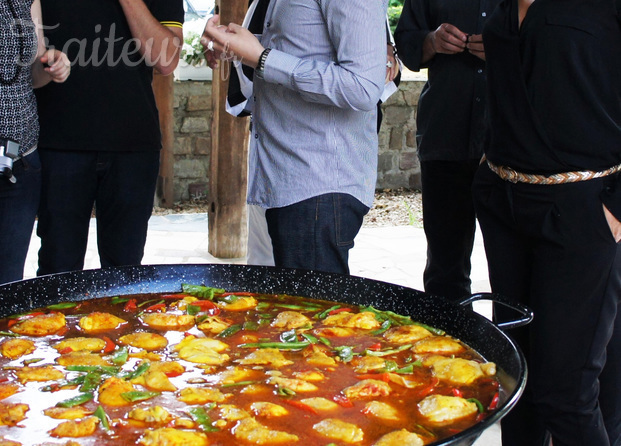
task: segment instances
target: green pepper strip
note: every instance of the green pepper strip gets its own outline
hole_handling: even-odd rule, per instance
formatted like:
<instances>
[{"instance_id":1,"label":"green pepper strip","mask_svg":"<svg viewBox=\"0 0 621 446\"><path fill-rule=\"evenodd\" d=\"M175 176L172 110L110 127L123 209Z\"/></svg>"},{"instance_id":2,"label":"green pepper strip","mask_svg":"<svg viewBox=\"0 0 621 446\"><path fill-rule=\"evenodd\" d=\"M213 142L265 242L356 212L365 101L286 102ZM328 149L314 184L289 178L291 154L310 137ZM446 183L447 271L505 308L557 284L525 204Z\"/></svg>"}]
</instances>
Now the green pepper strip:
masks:
<instances>
[{"instance_id":1,"label":"green pepper strip","mask_svg":"<svg viewBox=\"0 0 621 446\"><path fill-rule=\"evenodd\" d=\"M86 375L82 375L75 378L71 380L66 380L58 381L53 385L48 385L41 388L40 391L47 392L55 391L61 388L66 387L71 387L83 384L85 379Z\"/></svg>"},{"instance_id":2,"label":"green pepper strip","mask_svg":"<svg viewBox=\"0 0 621 446\"><path fill-rule=\"evenodd\" d=\"M301 336L306 339L306 340L312 344L317 344L320 342L318 338L310 334L306 333L302 333Z\"/></svg>"},{"instance_id":3,"label":"green pepper strip","mask_svg":"<svg viewBox=\"0 0 621 446\"><path fill-rule=\"evenodd\" d=\"M223 337L221 338L229 337L242 330L243 326L240 324L234 324L224 330L217 335L217 337Z\"/></svg>"},{"instance_id":4,"label":"green pepper strip","mask_svg":"<svg viewBox=\"0 0 621 446\"><path fill-rule=\"evenodd\" d=\"M189 410L189 413L194 421L206 432L218 432L219 430L218 428L212 425L212 421L207 412L203 407L194 407Z\"/></svg>"},{"instance_id":5,"label":"green pepper strip","mask_svg":"<svg viewBox=\"0 0 621 446\"><path fill-rule=\"evenodd\" d=\"M354 355L353 347L347 346L343 346L335 348L335 350L338 354L339 357L346 363L350 362L353 359Z\"/></svg>"},{"instance_id":6,"label":"green pepper strip","mask_svg":"<svg viewBox=\"0 0 621 446\"><path fill-rule=\"evenodd\" d=\"M4 331L0 331L0 336L11 337L19 337L22 335L18 335L20 334Z\"/></svg>"},{"instance_id":7,"label":"green pepper strip","mask_svg":"<svg viewBox=\"0 0 621 446\"><path fill-rule=\"evenodd\" d=\"M278 395L287 397L296 395L296 392L293 390L289 388L285 387L278 387L277 389L277 393Z\"/></svg>"},{"instance_id":8,"label":"green pepper strip","mask_svg":"<svg viewBox=\"0 0 621 446\"><path fill-rule=\"evenodd\" d=\"M310 342L277 342L255 343L248 343L239 345L240 348L275 348L281 350L291 350L302 349L310 345Z\"/></svg>"},{"instance_id":9,"label":"green pepper strip","mask_svg":"<svg viewBox=\"0 0 621 446\"><path fill-rule=\"evenodd\" d=\"M314 318L321 319L322 319L326 318L329 313L334 310L341 308L341 305L335 305L314 316Z\"/></svg>"},{"instance_id":10,"label":"green pepper strip","mask_svg":"<svg viewBox=\"0 0 621 446\"><path fill-rule=\"evenodd\" d=\"M110 428L107 414L105 412L102 406L100 405L93 414L95 417L99 418L104 428L107 430Z\"/></svg>"},{"instance_id":11,"label":"green pepper strip","mask_svg":"<svg viewBox=\"0 0 621 446\"><path fill-rule=\"evenodd\" d=\"M79 390L83 392L89 392L95 390L99 385L103 379L102 374L94 372L89 372L85 377L84 381L82 385Z\"/></svg>"},{"instance_id":12,"label":"green pepper strip","mask_svg":"<svg viewBox=\"0 0 621 446\"><path fill-rule=\"evenodd\" d=\"M66 367L66 371L87 372L92 372L102 374L111 375L115 375L119 373L120 369L119 367L109 366L94 366L74 365L70 365Z\"/></svg>"},{"instance_id":13,"label":"green pepper strip","mask_svg":"<svg viewBox=\"0 0 621 446\"><path fill-rule=\"evenodd\" d=\"M116 351L115 351L111 359L111 360L115 365L119 366L124 364L128 361L129 357L128 348L124 347L120 349Z\"/></svg>"},{"instance_id":14,"label":"green pepper strip","mask_svg":"<svg viewBox=\"0 0 621 446\"><path fill-rule=\"evenodd\" d=\"M66 408L78 406L83 404L95 398L94 397L93 393L83 393L75 397L66 400L58 402L56 405L58 407L62 407Z\"/></svg>"},{"instance_id":15,"label":"green pepper strip","mask_svg":"<svg viewBox=\"0 0 621 446\"><path fill-rule=\"evenodd\" d=\"M111 304L113 304L114 305L128 302L131 299L123 297L116 296L111 298Z\"/></svg>"},{"instance_id":16,"label":"green pepper strip","mask_svg":"<svg viewBox=\"0 0 621 446\"><path fill-rule=\"evenodd\" d=\"M388 356L394 354L401 352L408 349L412 347L412 345L411 344L407 344L394 349L392 349L380 351L374 351L367 349L365 350L365 354L369 356L380 357Z\"/></svg>"},{"instance_id":17,"label":"green pepper strip","mask_svg":"<svg viewBox=\"0 0 621 446\"><path fill-rule=\"evenodd\" d=\"M252 321L245 321L243 325L243 329L247 331L257 331L259 328L259 323Z\"/></svg>"},{"instance_id":18,"label":"green pepper strip","mask_svg":"<svg viewBox=\"0 0 621 446\"><path fill-rule=\"evenodd\" d=\"M233 387L250 385L258 383L260 381L241 381L239 382L222 384L220 387Z\"/></svg>"},{"instance_id":19,"label":"green pepper strip","mask_svg":"<svg viewBox=\"0 0 621 446\"><path fill-rule=\"evenodd\" d=\"M124 392L120 394L122 398L130 402L142 401L150 399L160 395L160 392L142 391L130 391L128 392Z\"/></svg>"},{"instance_id":20,"label":"green pepper strip","mask_svg":"<svg viewBox=\"0 0 621 446\"><path fill-rule=\"evenodd\" d=\"M475 404L477 404L476 405L480 414L485 412L485 409L483 405L478 399L474 398L470 398L466 400Z\"/></svg>"},{"instance_id":21,"label":"green pepper strip","mask_svg":"<svg viewBox=\"0 0 621 446\"><path fill-rule=\"evenodd\" d=\"M195 297L203 298L204 299L213 300L215 294L222 294L226 292L226 290L199 285L182 284L182 291Z\"/></svg>"},{"instance_id":22,"label":"green pepper strip","mask_svg":"<svg viewBox=\"0 0 621 446\"><path fill-rule=\"evenodd\" d=\"M64 309L75 308L78 304L74 302L64 302L62 303L49 305L45 308L47 308L51 310L60 310Z\"/></svg>"},{"instance_id":23,"label":"green pepper strip","mask_svg":"<svg viewBox=\"0 0 621 446\"><path fill-rule=\"evenodd\" d=\"M279 308L283 308L292 310L309 311L317 311L321 309L322 307L318 305L314 304L303 305L287 304L275 304L274 306Z\"/></svg>"},{"instance_id":24,"label":"green pepper strip","mask_svg":"<svg viewBox=\"0 0 621 446\"><path fill-rule=\"evenodd\" d=\"M433 334L438 336L442 336L446 334L444 330L430 326L426 324L418 322L415 322L414 325L417 325L429 331Z\"/></svg>"},{"instance_id":25,"label":"green pepper strip","mask_svg":"<svg viewBox=\"0 0 621 446\"><path fill-rule=\"evenodd\" d=\"M382 323L380 329L373 331L370 334L374 336L382 334L388 330L392 325L391 321L387 319L383 322Z\"/></svg>"},{"instance_id":26,"label":"green pepper strip","mask_svg":"<svg viewBox=\"0 0 621 446\"><path fill-rule=\"evenodd\" d=\"M150 363L148 362L144 362L137 367L136 370L127 373L122 376L121 377L127 380L131 380L136 378L140 376L147 371L150 367Z\"/></svg>"},{"instance_id":27,"label":"green pepper strip","mask_svg":"<svg viewBox=\"0 0 621 446\"><path fill-rule=\"evenodd\" d=\"M165 300L153 299L149 300L147 300L138 304L137 305L138 308L149 305L150 307L152 303L153 304L165 303Z\"/></svg>"}]
</instances>

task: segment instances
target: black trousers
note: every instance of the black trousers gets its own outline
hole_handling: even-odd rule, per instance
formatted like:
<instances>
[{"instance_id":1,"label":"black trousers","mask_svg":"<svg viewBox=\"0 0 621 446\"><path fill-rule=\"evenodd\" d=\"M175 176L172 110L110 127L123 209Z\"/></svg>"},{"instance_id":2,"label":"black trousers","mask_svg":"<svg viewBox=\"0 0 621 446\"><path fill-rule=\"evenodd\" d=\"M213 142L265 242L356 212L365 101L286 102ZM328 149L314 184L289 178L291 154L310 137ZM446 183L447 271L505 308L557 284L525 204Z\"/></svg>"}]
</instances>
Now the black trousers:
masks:
<instances>
[{"instance_id":1,"label":"black trousers","mask_svg":"<svg viewBox=\"0 0 621 446\"><path fill-rule=\"evenodd\" d=\"M475 235L476 221L471 189L474 176L479 164L479 159L460 161L421 161L422 200L424 229L427 242L427 261L423 276L425 292L457 300L471 293L470 285L471 257Z\"/></svg>"},{"instance_id":2,"label":"black trousers","mask_svg":"<svg viewBox=\"0 0 621 446\"><path fill-rule=\"evenodd\" d=\"M149 219L152 213L156 183L159 169L159 151L131 152L89 152L50 150L39 149L42 167L42 190L37 233L41 240L38 275L48 274L82 269L87 248L89 225L93 208L95 206L97 225L97 246L102 267L140 264L144 253Z\"/></svg>"},{"instance_id":3,"label":"black trousers","mask_svg":"<svg viewBox=\"0 0 621 446\"><path fill-rule=\"evenodd\" d=\"M535 313L534 321L527 326L510 332L526 355L529 375L525 393L516 407L502 421L503 446L546 446L548 435L552 436L554 446L607 446L621 444L621 329L618 307L621 291L621 261L619 250L604 215L600 194L615 179L607 178L569 184L543 186L503 181L484 164L476 175L474 192L477 214L484 238L492 289L531 307ZM495 309L496 319L505 319L507 310Z\"/></svg>"}]
</instances>

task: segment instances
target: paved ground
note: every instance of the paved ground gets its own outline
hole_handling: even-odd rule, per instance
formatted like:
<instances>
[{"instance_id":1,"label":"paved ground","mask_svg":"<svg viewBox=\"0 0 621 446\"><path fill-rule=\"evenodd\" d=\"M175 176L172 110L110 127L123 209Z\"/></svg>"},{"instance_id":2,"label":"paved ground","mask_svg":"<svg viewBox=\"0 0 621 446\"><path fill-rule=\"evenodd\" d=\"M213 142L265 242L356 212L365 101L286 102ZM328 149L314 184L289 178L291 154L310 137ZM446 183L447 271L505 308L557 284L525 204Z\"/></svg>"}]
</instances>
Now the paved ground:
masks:
<instances>
[{"instance_id":1,"label":"paved ground","mask_svg":"<svg viewBox=\"0 0 621 446\"><path fill-rule=\"evenodd\" d=\"M412 226L393 226L385 227L363 228L355 241L355 245L350 255L350 268L353 275L389 282L422 290L422 274L425 263L426 244L423 230ZM244 264L246 259L218 259L208 253L207 214L172 214L151 217L143 264L214 263L233 263ZM487 276L487 267L480 233L477 232L472 260L472 292L490 291ZM34 277L36 273L37 253L39 246L39 239L33 234L25 271L25 278ZM84 269L93 269L100 267L95 244L95 224L92 220L89 246ZM497 446L501 445L498 426L494 426L483 433L474 446ZM484 304L474 308L483 314L489 314L489 307Z\"/></svg>"}]
</instances>

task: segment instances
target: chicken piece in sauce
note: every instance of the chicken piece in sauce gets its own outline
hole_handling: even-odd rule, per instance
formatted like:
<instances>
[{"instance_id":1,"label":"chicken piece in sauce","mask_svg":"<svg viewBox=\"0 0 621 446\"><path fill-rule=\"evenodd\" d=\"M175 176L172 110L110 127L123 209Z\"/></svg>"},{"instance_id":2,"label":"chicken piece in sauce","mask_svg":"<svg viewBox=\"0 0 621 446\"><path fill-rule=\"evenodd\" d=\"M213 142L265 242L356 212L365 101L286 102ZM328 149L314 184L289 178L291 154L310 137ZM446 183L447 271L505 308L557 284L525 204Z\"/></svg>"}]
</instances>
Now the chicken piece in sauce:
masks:
<instances>
[{"instance_id":1,"label":"chicken piece in sauce","mask_svg":"<svg viewBox=\"0 0 621 446\"><path fill-rule=\"evenodd\" d=\"M106 342L102 339L94 337L76 337L74 338L66 339L54 345L53 344L53 348L60 352L69 351L77 352L78 351L99 352L103 350L106 346Z\"/></svg>"},{"instance_id":2,"label":"chicken piece in sauce","mask_svg":"<svg viewBox=\"0 0 621 446\"><path fill-rule=\"evenodd\" d=\"M124 335L117 340L121 344L142 349L148 351L152 351L164 349L168 344L168 340L163 336L155 333L141 332L131 333L133 334Z\"/></svg>"},{"instance_id":3,"label":"chicken piece in sauce","mask_svg":"<svg viewBox=\"0 0 621 446\"><path fill-rule=\"evenodd\" d=\"M280 405L268 402L253 402L250 407L251 411L258 417L272 418L277 417L285 416L289 414L289 412L287 409Z\"/></svg>"},{"instance_id":4,"label":"chicken piece in sauce","mask_svg":"<svg viewBox=\"0 0 621 446\"><path fill-rule=\"evenodd\" d=\"M254 297L250 296L244 296L242 297L236 296L235 295L236 299L230 299L222 300L217 302L217 306L221 309L227 311L247 311L252 309L256 307L258 303Z\"/></svg>"},{"instance_id":5,"label":"chicken piece in sauce","mask_svg":"<svg viewBox=\"0 0 621 446\"><path fill-rule=\"evenodd\" d=\"M277 368L293 364L293 361L286 359L284 355L277 349L273 348L265 348L263 349L259 349L251 353L244 358L239 360L238 362L243 365L269 365Z\"/></svg>"},{"instance_id":6,"label":"chicken piece in sauce","mask_svg":"<svg viewBox=\"0 0 621 446\"><path fill-rule=\"evenodd\" d=\"M61 407L52 407L44 410L44 414L49 417L55 419L73 420L85 418L87 416L92 414L92 411L90 411L81 406L76 406L74 407L65 408Z\"/></svg>"},{"instance_id":7,"label":"chicken piece in sauce","mask_svg":"<svg viewBox=\"0 0 621 446\"><path fill-rule=\"evenodd\" d=\"M208 442L207 437L204 433L192 431L187 431L166 427L153 430L151 429L146 430L144 434L139 440L138 444L148 446L208 446Z\"/></svg>"},{"instance_id":8,"label":"chicken piece in sauce","mask_svg":"<svg viewBox=\"0 0 621 446\"><path fill-rule=\"evenodd\" d=\"M303 355L309 365L320 367L331 367L336 365L336 360L332 357L328 355L322 347L312 344L303 350Z\"/></svg>"},{"instance_id":9,"label":"chicken piece in sauce","mask_svg":"<svg viewBox=\"0 0 621 446\"><path fill-rule=\"evenodd\" d=\"M131 420L151 425L158 425L165 426L173 420L173 416L165 409L160 406L154 406L147 408L135 408L129 411L127 415L128 419Z\"/></svg>"},{"instance_id":10,"label":"chicken piece in sauce","mask_svg":"<svg viewBox=\"0 0 621 446\"><path fill-rule=\"evenodd\" d=\"M386 396L390 394L392 390L389 384L379 380L371 379L365 379L354 385L346 388L342 392L351 400L371 398L382 396Z\"/></svg>"},{"instance_id":11,"label":"chicken piece in sauce","mask_svg":"<svg viewBox=\"0 0 621 446\"><path fill-rule=\"evenodd\" d=\"M394 422L402 420L399 413L394 407L386 403L378 401L372 401L367 403L362 411L366 416L388 422Z\"/></svg>"},{"instance_id":12,"label":"chicken piece in sauce","mask_svg":"<svg viewBox=\"0 0 621 446\"><path fill-rule=\"evenodd\" d=\"M98 312L94 312L81 318L78 325L87 333L98 333L113 330L127 323L127 321L109 313Z\"/></svg>"},{"instance_id":13,"label":"chicken piece in sauce","mask_svg":"<svg viewBox=\"0 0 621 446\"><path fill-rule=\"evenodd\" d=\"M392 328L387 331L383 336L387 341L398 344L407 344L414 343L423 339L433 336L432 333L422 326L414 324L415 325L406 325Z\"/></svg>"},{"instance_id":14,"label":"chicken piece in sauce","mask_svg":"<svg viewBox=\"0 0 621 446\"><path fill-rule=\"evenodd\" d=\"M0 383L0 400L3 400L19 392L20 390L19 386L13 383Z\"/></svg>"},{"instance_id":15,"label":"chicken piece in sauce","mask_svg":"<svg viewBox=\"0 0 621 446\"><path fill-rule=\"evenodd\" d=\"M273 376L268 379L268 384L274 385L280 388L285 388L290 389L296 392L314 392L319 390L319 388L313 384L309 382L299 379L280 377L282 376Z\"/></svg>"},{"instance_id":16,"label":"chicken piece in sauce","mask_svg":"<svg viewBox=\"0 0 621 446\"><path fill-rule=\"evenodd\" d=\"M98 354L93 353L83 350L79 351L73 351L62 355L55 360L59 365L66 366L78 365L79 366L107 366L111 365L111 363Z\"/></svg>"},{"instance_id":17,"label":"chicken piece in sauce","mask_svg":"<svg viewBox=\"0 0 621 446\"><path fill-rule=\"evenodd\" d=\"M135 390L134 386L130 383L119 378L112 377L105 380L103 384L99 388L99 394L98 399L101 404L111 406L117 407L130 405L131 403L121 396L123 393L130 392Z\"/></svg>"},{"instance_id":18,"label":"chicken piece in sauce","mask_svg":"<svg viewBox=\"0 0 621 446\"><path fill-rule=\"evenodd\" d=\"M329 418L321 421L313 426L314 430L323 436L332 440L336 440L351 444L361 442L364 438L363 430L354 424L337 419Z\"/></svg>"},{"instance_id":19,"label":"chicken piece in sauce","mask_svg":"<svg viewBox=\"0 0 621 446\"><path fill-rule=\"evenodd\" d=\"M206 334L216 335L220 333L230 327L233 323L231 320L217 316L208 316L198 324L197 328Z\"/></svg>"},{"instance_id":20,"label":"chicken piece in sauce","mask_svg":"<svg viewBox=\"0 0 621 446\"><path fill-rule=\"evenodd\" d=\"M231 358L223 352L228 349L228 345L218 340L210 338L197 338L193 336L187 336L184 340L174 346L174 350L177 351L180 358L189 362L210 365L220 365L228 361Z\"/></svg>"},{"instance_id":21,"label":"chicken piece in sauce","mask_svg":"<svg viewBox=\"0 0 621 446\"><path fill-rule=\"evenodd\" d=\"M26 414L30 409L27 404L17 403L0 403L0 425L11 426L15 426L26 418Z\"/></svg>"},{"instance_id":22,"label":"chicken piece in sauce","mask_svg":"<svg viewBox=\"0 0 621 446\"><path fill-rule=\"evenodd\" d=\"M134 384L139 384L157 391L169 391L173 392L177 390L177 387L170 381L169 377L182 375L185 371L185 368L180 364L176 362L167 362L157 361L151 363L147 371L131 381Z\"/></svg>"},{"instance_id":23,"label":"chicken piece in sauce","mask_svg":"<svg viewBox=\"0 0 621 446\"><path fill-rule=\"evenodd\" d=\"M278 328L282 328L287 330L299 328L304 327L312 326L312 321L306 316L299 312L295 311L283 311L278 314L271 324L272 327Z\"/></svg>"},{"instance_id":24,"label":"chicken piece in sauce","mask_svg":"<svg viewBox=\"0 0 621 446\"><path fill-rule=\"evenodd\" d=\"M335 411L339 410L340 406L335 402L325 398L321 397L315 397L309 398L302 399L299 401L319 412L328 412Z\"/></svg>"},{"instance_id":25,"label":"chicken piece in sauce","mask_svg":"<svg viewBox=\"0 0 621 446\"><path fill-rule=\"evenodd\" d=\"M299 441L299 439L296 435L281 431L269 429L269 428L260 424L259 422L252 418L244 418L238 422L232 431L236 439L252 444L259 445L266 445L289 444Z\"/></svg>"},{"instance_id":26,"label":"chicken piece in sauce","mask_svg":"<svg viewBox=\"0 0 621 446\"><path fill-rule=\"evenodd\" d=\"M424 446L424 442L422 438L416 434L408 431L406 429L403 429L386 434L383 436L376 442L371 446Z\"/></svg>"},{"instance_id":27,"label":"chicken piece in sauce","mask_svg":"<svg viewBox=\"0 0 621 446\"><path fill-rule=\"evenodd\" d=\"M381 324L375 317L374 313L370 312L352 313L345 311L327 317L323 320L323 324L327 326L332 326L350 328L355 328L369 330L375 330L380 328Z\"/></svg>"},{"instance_id":28,"label":"chicken piece in sauce","mask_svg":"<svg viewBox=\"0 0 621 446\"><path fill-rule=\"evenodd\" d=\"M423 365L432 367L435 376L439 379L446 382L457 385L470 385L479 378L495 374L495 365L492 363L482 364L475 361L461 358L450 358L442 356L432 356L427 358L423 361Z\"/></svg>"},{"instance_id":29,"label":"chicken piece in sauce","mask_svg":"<svg viewBox=\"0 0 621 446\"><path fill-rule=\"evenodd\" d=\"M26 366L14 371L18 379L23 384L27 382L42 382L54 380L59 380L65 377L64 373L50 365L45 366L33 367Z\"/></svg>"},{"instance_id":30,"label":"chicken piece in sauce","mask_svg":"<svg viewBox=\"0 0 621 446\"><path fill-rule=\"evenodd\" d=\"M476 404L460 397L440 395L432 395L425 398L418 403L418 409L422 416L430 423L441 426L447 424L451 424L460 419L467 417L474 416L479 412Z\"/></svg>"},{"instance_id":31,"label":"chicken piece in sauce","mask_svg":"<svg viewBox=\"0 0 621 446\"><path fill-rule=\"evenodd\" d=\"M21 335L39 337L51 335L56 333L66 327L66 320L64 314L55 312L50 314L37 315L18 322L10 328L10 331Z\"/></svg>"},{"instance_id":32,"label":"chicken piece in sauce","mask_svg":"<svg viewBox=\"0 0 621 446\"><path fill-rule=\"evenodd\" d=\"M142 322L154 329L162 331L186 331L193 327L195 323L195 317L187 314L179 314L181 315L166 313L149 313L141 316Z\"/></svg>"},{"instance_id":33,"label":"chicken piece in sauce","mask_svg":"<svg viewBox=\"0 0 621 446\"><path fill-rule=\"evenodd\" d=\"M17 359L25 355L32 353L36 349L34 342L30 340L26 339L11 339L4 342L0 345L0 353L5 357L11 359Z\"/></svg>"},{"instance_id":34,"label":"chicken piece in sauce","mask_svg":"<svg viewBox=\"0 0 621 446\"><path fill-rule=\"evenodd\" d=\"M418 342L413 346L412 351L418 354L456 355L460 354L466 351L466 347L458 341L446 336L435 336L426 338Z\"/></svg>"},{"instance_id":35,"label":"chicken piece in sauce","mask_svg":"<svg viewBox=\"0 0 621 446\"><path fill-rule=\"evenodd\" d=\"M179 392L178 400L189 405L204 405L210 402L222 403L227 398L220 390L211 388L186 387Z\"/></svg>"},{"instance_id":36,"label":"chicken piece in sauce","mask_svg":"<svg viewBox=\"0 0 621 446\"><path fill-rule=\"evenodd\" d=\"M50 435L54 437L67 437L76 438L89 436L94 433L100 421L97 417L91 417L93 416L80 420L71 420L60 423L58 426L50 431Z\"/></svg>"}]
</instances>

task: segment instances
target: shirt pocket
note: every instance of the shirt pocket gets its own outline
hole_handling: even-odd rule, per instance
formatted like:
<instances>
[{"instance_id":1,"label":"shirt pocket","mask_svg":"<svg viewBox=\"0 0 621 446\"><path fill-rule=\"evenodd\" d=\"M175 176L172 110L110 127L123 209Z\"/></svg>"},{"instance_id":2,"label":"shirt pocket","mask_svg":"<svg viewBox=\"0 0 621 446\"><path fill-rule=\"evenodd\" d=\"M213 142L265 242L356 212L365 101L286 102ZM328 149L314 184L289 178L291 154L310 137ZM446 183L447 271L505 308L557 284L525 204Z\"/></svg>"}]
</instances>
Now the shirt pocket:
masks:
<instances>
[{"instance_id":1,"label":"shirt pocket","mask_svg":"<svg viewBox=\"0 0 621 446\"><path fill-rule=\"evenodd\" d=\"M601 27L596 21L589 18L575 15L563 14L550 14L546 16L546 24L550 26L564 27L569 31L576 31L588 34L595 37L599 34Z\"/></svg>"}]
</instances>

